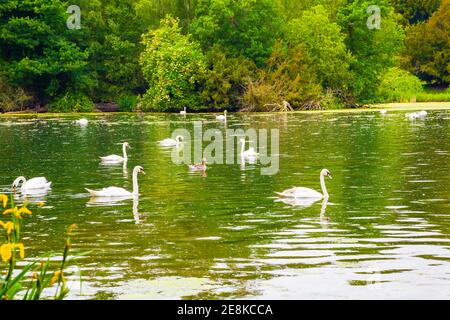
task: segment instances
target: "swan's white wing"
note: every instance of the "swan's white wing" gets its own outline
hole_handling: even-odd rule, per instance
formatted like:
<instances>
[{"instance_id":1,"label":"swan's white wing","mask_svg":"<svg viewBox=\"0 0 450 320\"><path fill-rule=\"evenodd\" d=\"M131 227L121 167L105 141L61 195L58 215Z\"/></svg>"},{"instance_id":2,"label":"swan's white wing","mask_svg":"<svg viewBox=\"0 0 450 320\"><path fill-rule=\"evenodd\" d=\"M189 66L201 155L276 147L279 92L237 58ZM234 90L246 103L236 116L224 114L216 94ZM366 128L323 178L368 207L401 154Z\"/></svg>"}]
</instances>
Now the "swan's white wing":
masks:
<instances>
[{"instance_id":1,"label":"swan's white wing","mask_svg":"<svg viewBox=\"0 0 450 320\"><path fill-rule=\"evenodd\" d=\"M279 195L284 197L295 198L315 198L319 199L324 198L322 194L314 190L309 188L299 187L293 187L295 188L288 189L280 193L276 192Z\"/></svg>"},{"instance_id":2,"label":"swan's white wing","mask_svg":"<svg viewBox=\"0 0 450 320\"><path fill-rule=\"evenodd\" d=\"M166 139L165 139L161 141L160 140L160 145L163 146L175 146L177 143L177 141L173 139L169 138L168 138Z\"/></svg>"},{"instance_id":3,"label":"swan's white wing","mask_svg":"<svg viewBox=\"0 0 450 320\"><path fill-rule=\"evenodd\" d=\"M23 189L28 189L26 190L33 189L41 189L50 188L51 184L51 182L48 182L46 178L44 177L36 177L31 179L26 181L26 182L22 188Z\"/></svg>"},{"instance_id":4,"label":"swan's white wing","mask_svg":"<svg viewBox=\"0 0 450 320\"><path fill-rule=\"evenodd\" d=\"M122 156L114 155L108 155L110 156L100 157L102 160L102 161L107 162L120 162L124 161L124 158Z\"/></svg>"},{"instance_id":5,"label":"swan's white wing","mask_svg":"<svg viewBox=\"0 0 450 320\"><path fill-rule=\"evenodd\" d=\"M122 188L114 187L107 187L109 188L104 188L100 190L93 190L86 188L85 189L92 195L90 196L99 197L123 197L132 196L132 193Z\"/></svg>"},{"instance_id":6,"label":"swan's white wing","mask_svg":"<svg viewBox=\"0 0 450 320\"><path fill-rule=\"evenodd\" d=\"M215 119L222 121L226 120L226 117L224 115L220 115L215 117L217 118Z\"/></svg>"}]
</instances>

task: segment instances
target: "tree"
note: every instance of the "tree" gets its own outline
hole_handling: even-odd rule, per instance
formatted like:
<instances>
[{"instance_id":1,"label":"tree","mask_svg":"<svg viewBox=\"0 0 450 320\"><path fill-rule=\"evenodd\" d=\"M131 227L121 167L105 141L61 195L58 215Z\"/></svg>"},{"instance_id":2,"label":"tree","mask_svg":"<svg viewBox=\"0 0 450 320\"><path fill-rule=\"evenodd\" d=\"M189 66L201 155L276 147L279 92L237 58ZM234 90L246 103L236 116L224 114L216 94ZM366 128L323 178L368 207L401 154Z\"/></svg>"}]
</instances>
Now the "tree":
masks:
<instances>
[{"instance_id":1,"label":"tree","mask_svg":"<svg viewBox=\"0 0 450 320\"><path fill-rule=\"evenodd\" d=\"M140 62L143 74L148 83L148 90L142 98L143 110L173 111L182 109L185 106L192 109L198 109L200 103L198 91L199 82L205 69L205 59L199 45L191 40L190 37L182 34L177 20L168 16L161 21L161 27L144 35L143 40L144 50L140 57Z\"/></svg>"},{"instance_id":2,"label":"tree","mask_svg":"<svg viewBox=\"0 0 450 320\"><path fill-rule=\"evenodd\" d=\"M319 5L314 7L309 10L304 11L300 19L293 19L288 24L288 29L286 38L291 46L302 44L311 60L311 66L316 72L318 79L324 88L342 89L346 89L352 77L349 68L353 60L351 53L347 50L345 42L345 35L342 34L340 26L336 23L331 22L327 12L323 6Z\"/></svg>"},{"instance_id":3,"label":"tree","mask_svg":"<svg viewBox=\"0 0 450 320\"><path fill-rule=\"evenodd\" d=\"M427 22L417 24L408 29L406 40L405 56L403 60L404 66L410 71L418 76L422 79L432 83L443 84L450 84L450 0L442 0L440 7Z\"/></svg>"},{"instance_id":4,"label":"tree","mask_svg":"<svg viewBox=\"0 0 450 320\"><path fill-rule=\"evenodd\" d=\"M75 40L77 35L75 30L69 30L66 25L67 16L65 3L58 0L41 0L37 1L29 0L12 0L0 3L0 72L12 85L21 87L32 93L41 101L46 101L51 97L55 97L69 90L82 91L87 90L91 82L85 73L88 54L79 47Z\"/></svg>"},{"instance_id":5,"label":"tree","mask_svg":"<svg viewBox=\"0 0 450 320\"><path fill-rule=\"evenodd\" d=\"M266 59L270 56L272 47L277 37L281 36L282 26L282 21L280 8L274 0L199 0L196 10L196 17L191 25L191 31L195 39L197 39L205 50L209 48L213 45L219 45L225 48L236 56L240 55L252 59L260 66L264 65Z\"/></svg>"},{"instance_id":6,"label":"tree","mask_svg":"<svg viewBox=\"0 0 450 320\"><path fill-rule=\"evenodd\" d=\"M403 46L404 32L397 22L397 18L391 6L384 0L347 0L341 7L338 16L339 22L347 36L347 46L355 59L350 68L355 76L352 86L353 95L360 101L372 101L376 99L376 90L378 86L381 75L398 63L400 52ZM367 12L371 5L375 5L380 9L381 21L380 28L368 28L368 21L372 13Z\"/></svg>"},{"instance_id":7,"label":"tree","mask_svg":"<svg viewBox=\"0 0 450 320\"><path fill-rule=\"evenodd\" d=\"M415 24L419 22L426 21L430 18L434 11L436 11L439 7L441 0L390 0L396 11L402 15L407 25L408 24Z\"/></svg>"}]
</instances>

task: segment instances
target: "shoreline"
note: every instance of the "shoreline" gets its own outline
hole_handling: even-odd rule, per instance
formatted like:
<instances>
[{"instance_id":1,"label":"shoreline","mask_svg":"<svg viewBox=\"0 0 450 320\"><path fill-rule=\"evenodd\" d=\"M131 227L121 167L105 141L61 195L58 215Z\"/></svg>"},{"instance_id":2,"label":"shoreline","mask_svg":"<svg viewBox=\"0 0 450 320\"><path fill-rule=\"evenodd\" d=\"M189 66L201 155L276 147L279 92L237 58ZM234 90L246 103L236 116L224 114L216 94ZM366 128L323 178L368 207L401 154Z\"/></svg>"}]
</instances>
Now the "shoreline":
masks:
<instances>
[{"instance_id":1,"label":"shoreline","mask_svg":"<svg viewBox=\"0 0 450 320\"><path fill-rule=\"evenodd\" d=\"M285 113L303 113L307 114L312 113L342 113L365 112L385 109L389 111L407 111L430 110L450 110L450 102L416 102L410 103L384 103L367 105L367 106L359 108L349 108L320 110L298 110L287 112ZM25 117L29 116L38 117L44 117L85 116L112 115L136 115L140 114L149 115L176 115L179 113L147 112L111 112L97 111L86 113L71 113L31 112L24 111L26 112L20 112L0 113L0 118L11 117ZM261 114L261 115L278 113L282 114L285 112L242 112L238 111L235 113L250 114ZM198 113L188 113L188 115L197 115L218 114L222 112L202 112Z\"/></svg>"}]
</instances>

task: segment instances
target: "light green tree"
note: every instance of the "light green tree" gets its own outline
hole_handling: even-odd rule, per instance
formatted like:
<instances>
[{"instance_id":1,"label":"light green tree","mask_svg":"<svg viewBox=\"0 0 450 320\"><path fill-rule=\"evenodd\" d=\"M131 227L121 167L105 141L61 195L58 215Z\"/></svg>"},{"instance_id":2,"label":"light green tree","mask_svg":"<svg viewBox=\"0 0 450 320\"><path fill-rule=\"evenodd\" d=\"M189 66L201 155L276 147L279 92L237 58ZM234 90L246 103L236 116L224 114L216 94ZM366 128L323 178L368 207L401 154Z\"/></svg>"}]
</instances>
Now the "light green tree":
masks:
<instances>
[{"instance_id":1,"label":"light green tree","mask_svg":"<svg viewBox=\"0 0 450 320\"><path fill-rule=\"evenodd\" d=\"M148 89L142 99L142 106L143 110L174 111L179 110L186 106L187 107L193 109L199 108L200 100L197 88L205 70L205 59L199 45L190 39L190 36L182 34L177 20L168 16L161 21L161 27L155 30L144 34L143 41L144 49L140 57L140 62L143 74L148 84Z\"/></svg>"}]
</instances>

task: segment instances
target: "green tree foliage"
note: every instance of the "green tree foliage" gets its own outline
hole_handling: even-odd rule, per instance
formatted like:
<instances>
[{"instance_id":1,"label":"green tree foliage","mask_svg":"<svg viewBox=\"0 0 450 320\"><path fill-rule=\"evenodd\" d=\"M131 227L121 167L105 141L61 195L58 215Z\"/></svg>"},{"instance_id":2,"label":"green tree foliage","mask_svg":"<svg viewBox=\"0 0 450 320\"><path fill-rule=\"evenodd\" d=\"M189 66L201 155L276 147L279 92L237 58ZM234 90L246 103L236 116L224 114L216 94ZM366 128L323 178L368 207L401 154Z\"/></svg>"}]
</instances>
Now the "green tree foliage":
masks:
<instances>
[{"instance_id":1,"label":"green tree foliage","mask_svg":"<svg viewBox=\"0 0 450 320\"><path fill-rule=\"evenodd\" d=\"M54 97L65 92L69 89L82 91L87 89L91 82L86 72L87 55L75 42L76 35L74 30L69 30L66 26L67 13L65 3L58 0L10 0L0 3L0 70L7 79L11 85L21 87L32 93L41 101L45 101L49 98Z\"/></svg>"},{"instance_id":2,"label":"green tree foliage","mask_svg":"<svg viewBox=\"0 0 450 320\"><path fill-rule=\"evenodd\" d=\"M396 11L402 15L406 24L415 24L419 22L425 21L429 19L433 13L433 12L437 10L441 1L442 0L390 0Z\"/></svg>"},{"instance_id":3,"label":"green tree foliage","mask_svg":"<svg viewBox=\"0 0 450 320\"><path fill-rule=\"evenodd\" d=\"M191 31L194 36L201 44L204 49L208 49L213 45L219 45L225 48L230 52L237 56L243 56L252 59L260 66L264 64L266 58L270 56L272 47L276 39L281 36L282 28L282 21L280 8L274 0L199 0L196 10L196 18L191 25Z\"/></svg>"},{"instance_id":4,"label":"green tree foliage","mask_svg":"<svg viewBox=\"0 0 450 320\"><path fill-rule=\"evenodd\" d=\"M408 102L411 98L416 96L421 93L423 89L421 81L417 77L406 71L396 67L394 67L384 74L381 81L378 91L379 98L381 101L398 102Z\"/></svg>"},{"instance_id":5,"label":"green tree foliage","mask_svg":"<svg viewBox=\"0 0 450 320\"><path fill-rule=\"evenodd\" d=\"M204 73L205 67L205 59L199 45L190 39L190 37L182 34L177 20L167 16L161 23L161 27L144 35L143 40L144 50L141 55L140 60L144 76L148 83L148 89L142 100L142 110L165 111L171 111L180 110L185 106L191 109L199 109L200 101L199 96L196 90Z\"/></svg>"},{"instance_id":6,"label":"green tree foliage","mask_svg":"<svg viewBox=\"0 0 450 320\"><path fill-rule=\"evenodd\" d=\"M225 109L232 110L241 106L241 98L245 85L253 76L257 69L253 61L243 57L232 57L226 54L222 47L214 46L208 53L206 57L207 67L202 83L201 94L203 104L212 110L221 110Z\"/></svg>"},{"instance_id":7,"label":"green tree foliage","mask_svg":"<svg viewBox=\"0 0 450 320\"><path fill-rule=\"evenodd\" d=\"M411 27L407 33L405 54L403 62L406 68L423 79L432 83L445 84L450 84L450 0L442 0L440 7L427 22L421 23Z\"/></svg>"},{"instance_id":8,"label":"green tree foliage","mask_svg":"<svg viewBox=\"0 0 450 320\"><path fill-rule=\"evenodd\" d=\"M268 67L260 71L258 78L254 81L249 81L243 98L245 106L244 110L253 111L261 111L284 110L286 107L284 101L288 102L292 108L305 109L320 109L320 97L322 93L322 89L317 80L314 71L310 69L310 62L305 52L305 48L300 45L291 48L287 48L281 43L277 41L271 56L268 61Z\"/></svg>"},{"instance_id":9,"label":"green tree foliage","mask_svg":"<svg viewBox=\"0 0 450 320\"><path fill-rule=\"evenodd\" d=\"M376 89L378 86L380 77L384 72L398 63L400 52L403 46L404 32L398 22L392 7L388 4L387 0L347 0L341 7L339 13L339 20L344 32L347 34L347 46L355 59L351 66L351 70L355 76L352 87L353 93L359 101L372 101L376 99ZM375 5L379 7L381 12L381 20L380 29L375 28L369 29L367 23L371 13L366 13L370 5Z\"/></svg>"},{"instance_id":10,"label":"green tree foliage","mask_svg":"<svg viewBox=\"0 0 450 320\"><path fill-rule=\"evenodd\" d=\"M345 44L345 36L341 31L340 26L336 23L330 21L328 13L324 7L320 5L309 10L305 10L300 18L291 20L288 25L286 38L291 46L302 44L311 60L311 67L315 72L320 83L326 88L335 88L346 89L352 78L351 73L349 69L353 59Z\"/></svg>"}]
</instances>

